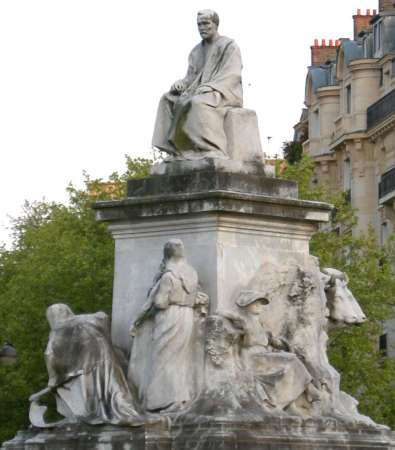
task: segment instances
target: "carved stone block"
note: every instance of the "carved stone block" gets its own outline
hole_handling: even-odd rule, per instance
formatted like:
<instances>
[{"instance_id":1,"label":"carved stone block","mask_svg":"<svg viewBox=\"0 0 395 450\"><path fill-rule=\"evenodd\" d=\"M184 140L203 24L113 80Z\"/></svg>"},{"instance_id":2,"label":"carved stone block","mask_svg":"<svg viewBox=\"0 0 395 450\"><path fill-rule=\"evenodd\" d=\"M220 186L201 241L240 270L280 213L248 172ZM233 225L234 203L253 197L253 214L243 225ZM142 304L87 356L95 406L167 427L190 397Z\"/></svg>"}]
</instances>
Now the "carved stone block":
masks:
<instances>
[{"instance_id":1,"label":"carved stone block","mask_svg":"<svg viewBox=\"0 0 395 450\"><path fill-rule=\"evenodd\" d=\"M232 108L227 113L225 117L224 127L227 140L227 151L230 158L234 160L255 161L262 161L263 155L258 125L258 120L255 111L242 108Z\"/></svg>"}]
</instances>

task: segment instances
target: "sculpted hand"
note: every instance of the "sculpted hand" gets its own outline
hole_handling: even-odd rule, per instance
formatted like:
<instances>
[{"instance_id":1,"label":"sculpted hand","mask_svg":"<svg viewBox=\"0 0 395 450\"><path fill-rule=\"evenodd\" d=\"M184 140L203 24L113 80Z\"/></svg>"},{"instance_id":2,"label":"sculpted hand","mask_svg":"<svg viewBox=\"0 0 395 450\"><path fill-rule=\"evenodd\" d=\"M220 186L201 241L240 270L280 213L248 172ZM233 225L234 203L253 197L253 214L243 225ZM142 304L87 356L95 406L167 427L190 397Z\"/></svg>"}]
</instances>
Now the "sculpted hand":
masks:
<instances>
[{"instance_id":1,"label":"sculpted hand","mask_svg":"<svg viewBox=\"0 0 395 450\"><path fill-rule=\"evenodd\" d=\"M184 91L186 87L183 81L182 80L178 80L171 86L170 91L171 93L176 94L180 94Z\"/></svg>"},{"instance_id":2,"label":"sculpted hand","mask_svg":"<svg viewBox=\"0 0 395 450\"><path fill-rule=\"evenodd\" d=\"M225 311L218 312L219 315L221 315L226 318L232 322L233 326L241 330L245 330L246 329L246 325L245 321L241 316L227 310Z\"/></svg>"},{"instance_id":3,"label":"sculpted hand","mask_svg":"<svg viewBox=\"0 0 395 450\"><path fill-rule=\"evenodd\" d=\"M195 302L196 305L208 305L209 301L209 296L204 293L199 291L197 294Z\"/></svg>"}]
</instances>

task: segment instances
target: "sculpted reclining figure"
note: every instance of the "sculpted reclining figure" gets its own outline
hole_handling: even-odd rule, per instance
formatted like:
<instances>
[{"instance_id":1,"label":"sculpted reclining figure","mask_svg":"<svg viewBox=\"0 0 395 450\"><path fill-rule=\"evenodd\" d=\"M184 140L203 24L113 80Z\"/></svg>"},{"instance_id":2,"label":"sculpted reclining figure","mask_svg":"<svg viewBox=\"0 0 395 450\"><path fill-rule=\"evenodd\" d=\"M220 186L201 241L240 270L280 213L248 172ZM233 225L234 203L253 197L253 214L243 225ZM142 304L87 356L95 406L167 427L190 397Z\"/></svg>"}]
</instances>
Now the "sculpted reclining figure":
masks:
<instances>
[{"instance_id":1,"label":"sculpted reclining figure","mask_svg":"<svg viewBox=\"0 0 395 450\"><path fill-rule=\"evenodd\" d=\"M224 117L230 107L241 107L243 102L241 76L242 64L239 48L233 40L218 34L219 19L216 12L209 10L203 10L198 13L197 22L202 41L190 52L188 69L186 77L174 83L169 92L165 94L160 101L153 136L152 145L158 149L167 153L173 157L180 158L226 157L226 137L224 129Z\"/></svg>"},{"instance_id":2,"label":"sculpted reclining figure","mask_svg":"<svg viewBox=\"0 0 395 450\"><path fill-rule=\"evenodd\" d=\"M31 404L30 419L33 425L40 427L54 426L58 423L45 423L44 414L47 408L39 404L40 397L52 392L56 394L57 411L66 418L59 423L72 423L82 422L90 424L111 424L120 425L139 426L145 421L138 413L124 374L114 349L111 344L109 318L105 313L101 312L95 314L75 315L66 304L54 304L47 309L47 317L51 330L45 356L49 378L48 387L30 397Z\"/></svg>"}]
</instances>

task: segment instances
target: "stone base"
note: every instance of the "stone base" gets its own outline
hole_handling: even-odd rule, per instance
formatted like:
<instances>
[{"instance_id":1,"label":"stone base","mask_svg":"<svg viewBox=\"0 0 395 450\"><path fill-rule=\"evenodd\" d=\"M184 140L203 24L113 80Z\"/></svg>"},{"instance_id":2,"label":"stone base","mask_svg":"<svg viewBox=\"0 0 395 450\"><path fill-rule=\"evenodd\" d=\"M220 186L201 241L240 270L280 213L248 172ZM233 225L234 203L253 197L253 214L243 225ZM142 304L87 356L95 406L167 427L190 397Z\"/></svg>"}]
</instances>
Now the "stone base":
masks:
<instances>
[{"instance_id":1,"label":"stone base","mask_svg":"<svg viewBox=\"0 0 395 450\"><path fill-rule=\"evenodd\" d=\"M212 169L203 170L187 172L183 174L174 174L170 171L163 175L157 175L141 179L134 179L128 180L127 187L127 198L136 197L143 198L149 196L159 195L194 194L198 193L203 194L207 194L214 191L235 192L265 195L275 197L298 199L298 188L295 182L273 178L268 178L258 174L250 174L235 172L223 172ZM175 173L177 164L173 163L168 167L173 167Z\"/></svg>"},{"instance_id":2,"label":"stone base","mask_svg":"<svg viewBox=\"0 0 395 450\"><path fill-rule=\"evenodd\" d=\"M151 176L161 175L176 176L183 175L194 172L202 172L213 171L223 173L229 173L258 175L262 177L267 176L263 161L246 161L226 159L216 158L207 158L191 160L182 159L181 160L173 159L161 161L154 164L151 170Z\"/></svg>"},{"instance_id":3,"label":"stone base","mask_svg":"<svg viewBox=\"0 0 395 450\"><path fill-rule=\"evenodd\" d=\"M258 423L216 422L179 426L173 425L170 430L162 424L136 428L130 428L106 426L70 426L47 431L34 429L20 433L11 441L4 443L2 449L7 450L73 450L77 449L92 450L195 450L314 450L372 450L376 449L395 450L395 437L393 433L372 428L353 428L346 429L338 424L334 419L311 420L303 421L297 418L270 418Z\"/></svg>"}]
</instances>

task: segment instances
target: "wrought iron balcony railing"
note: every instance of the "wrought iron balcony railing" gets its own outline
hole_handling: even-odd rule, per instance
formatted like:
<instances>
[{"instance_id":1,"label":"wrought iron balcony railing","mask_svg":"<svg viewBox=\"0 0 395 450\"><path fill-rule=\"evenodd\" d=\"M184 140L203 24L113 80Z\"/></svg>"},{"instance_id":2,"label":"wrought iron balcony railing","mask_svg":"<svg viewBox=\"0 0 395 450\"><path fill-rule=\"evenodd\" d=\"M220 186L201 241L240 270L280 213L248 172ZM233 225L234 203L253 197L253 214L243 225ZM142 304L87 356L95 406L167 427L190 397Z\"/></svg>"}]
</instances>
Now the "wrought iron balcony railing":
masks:
<instances>
[{"instance_id":1,"label":"wrought iron balcony railing","mask_svg":"<svg viewBox=\"0 0 395 450\"><path fill-rule=\"evenodd\" d=\"M367 125L368 129L372 128L388 117L390 115L395 112L395 89L389 93L368 108L367 113Z\"/></svg>"}]
</instances>

